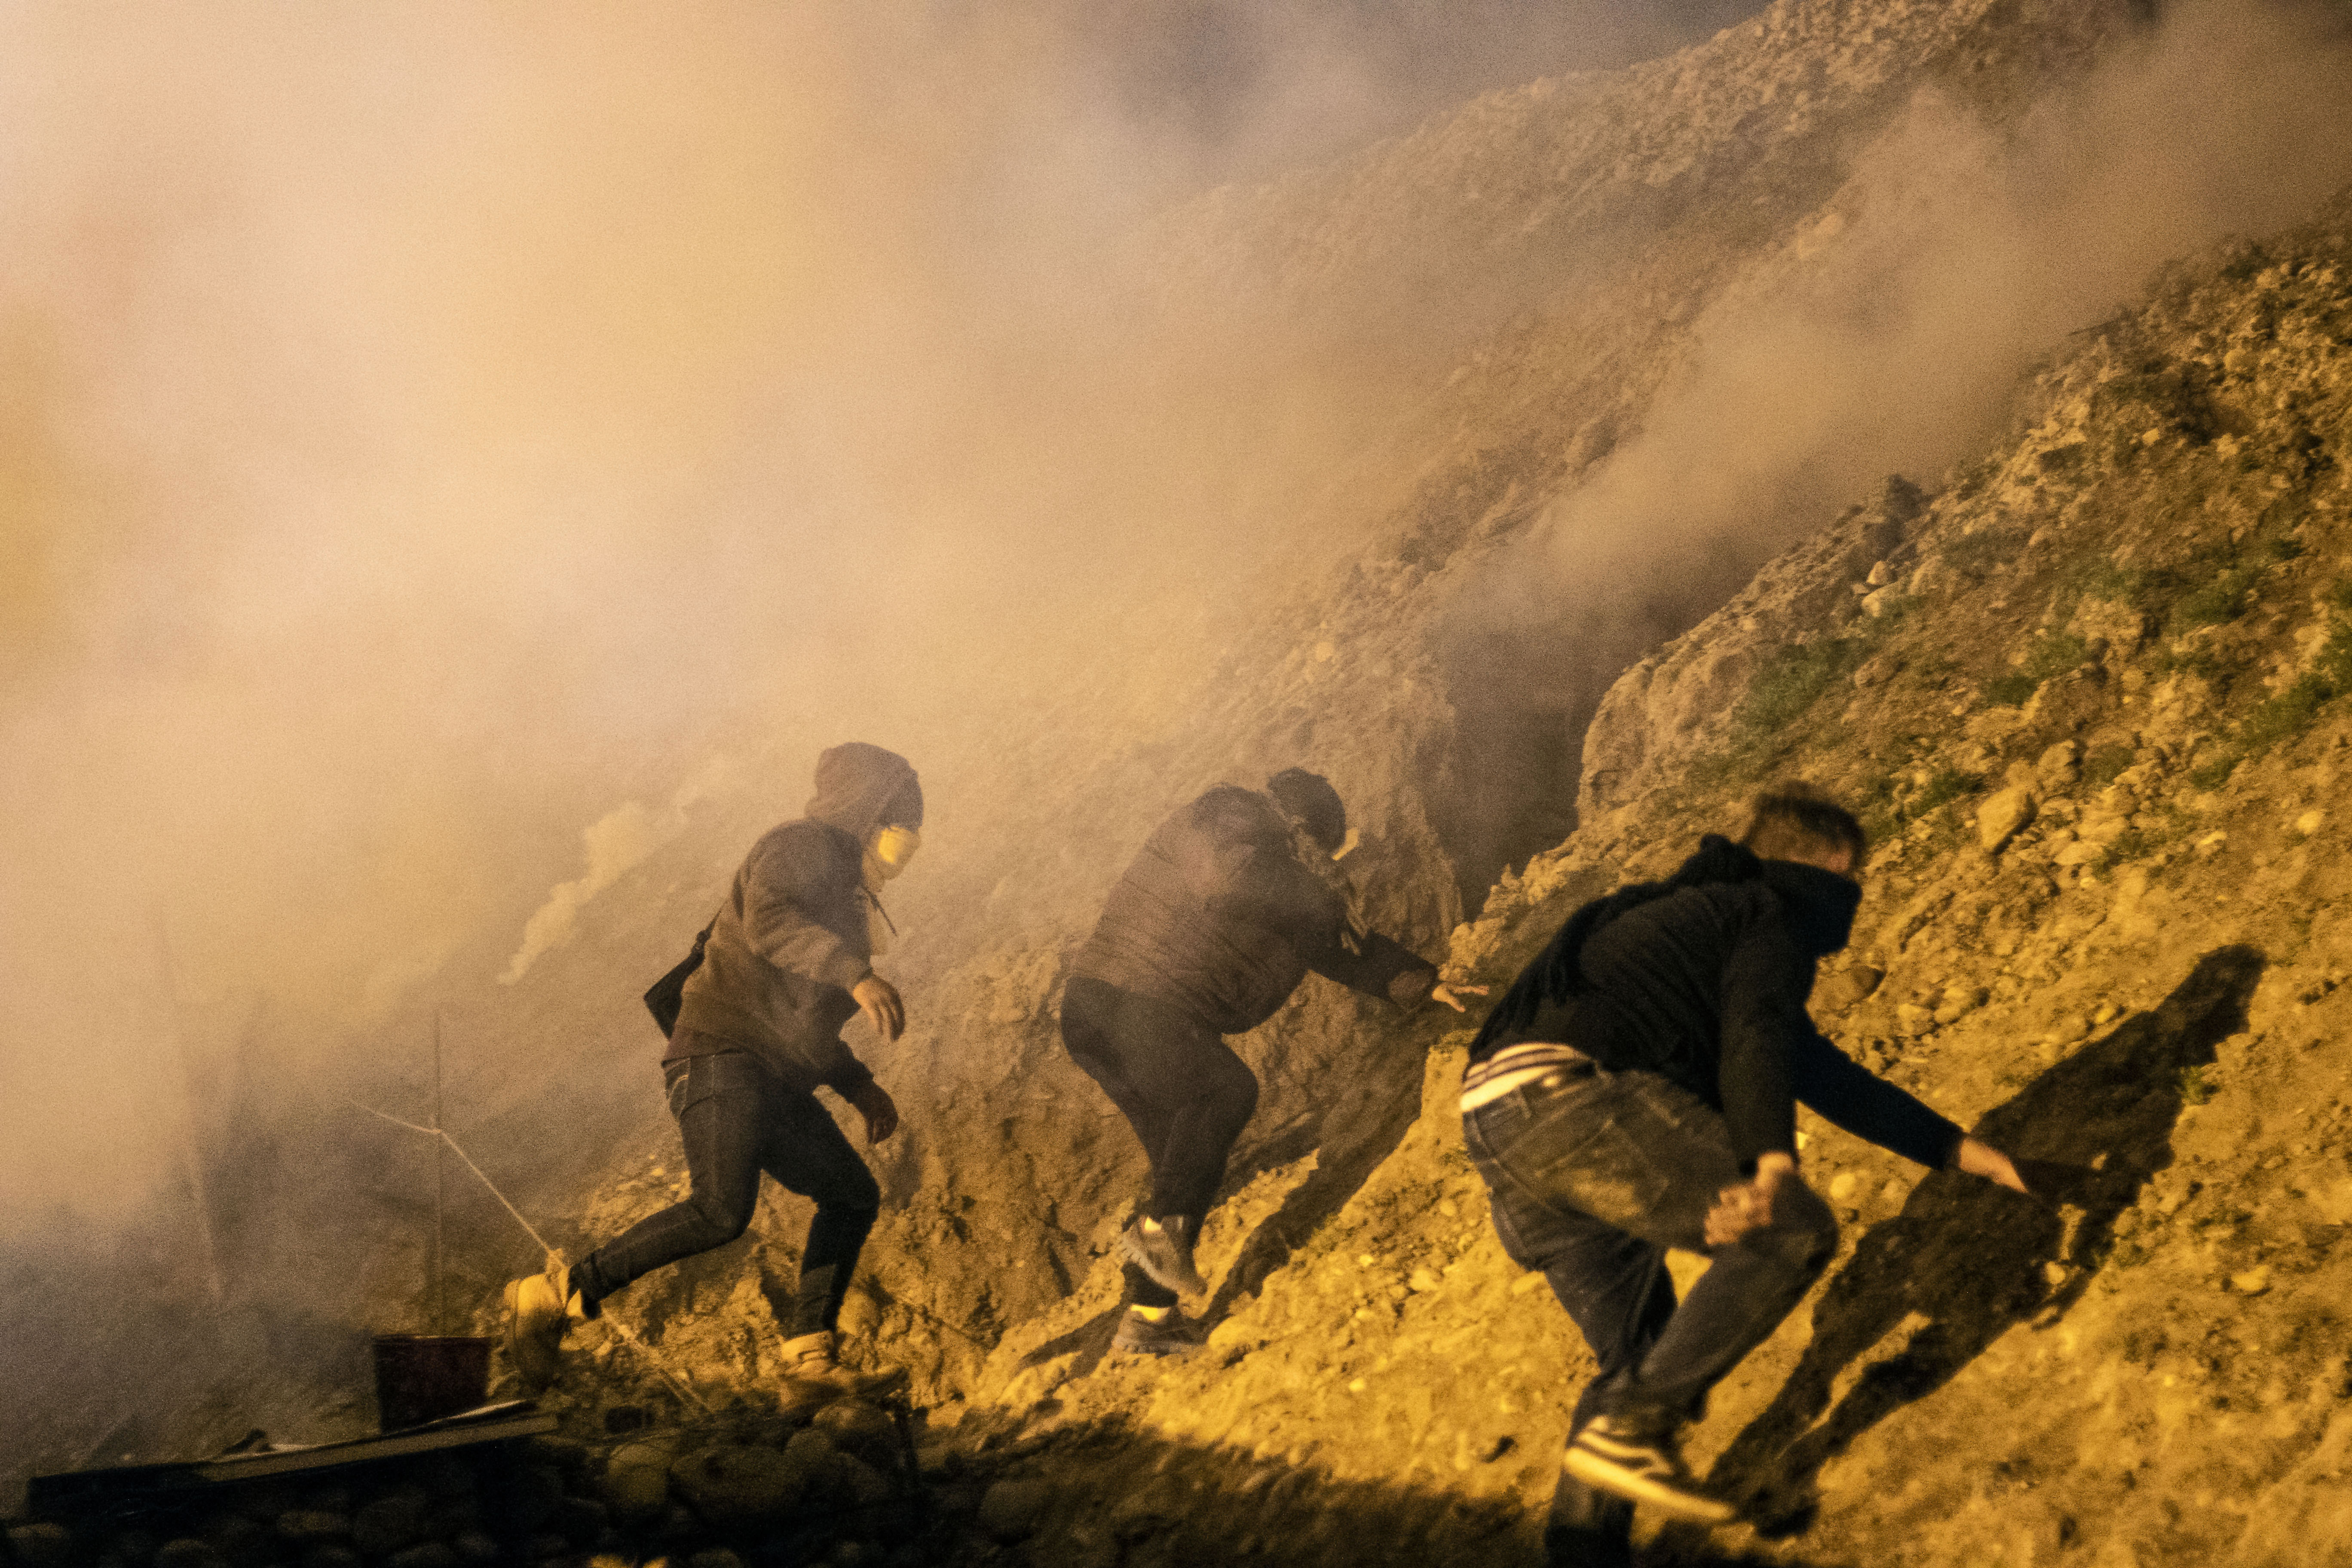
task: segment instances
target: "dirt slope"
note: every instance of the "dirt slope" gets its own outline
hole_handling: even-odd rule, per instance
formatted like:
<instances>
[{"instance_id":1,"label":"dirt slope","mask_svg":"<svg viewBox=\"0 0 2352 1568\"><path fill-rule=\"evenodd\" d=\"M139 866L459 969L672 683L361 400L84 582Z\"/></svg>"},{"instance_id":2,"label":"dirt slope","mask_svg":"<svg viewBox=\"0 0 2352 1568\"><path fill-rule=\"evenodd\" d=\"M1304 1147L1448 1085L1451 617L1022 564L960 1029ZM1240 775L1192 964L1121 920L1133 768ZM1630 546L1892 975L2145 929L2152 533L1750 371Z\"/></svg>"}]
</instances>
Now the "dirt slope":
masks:
<instances>
[{"instance_id":1,"label":"dirt slope","mask_svg":"<svg viewBox=\"0 0 2352 1568\"><path fill-rule=\"evenodd\" d=\"M2141 24L2136 5L1783 3L1672 61L1494 96L1357 160L1180 214L1166 235L1169 299L1222 292L1278 310L1337 310L1336 337L1413 311L1424 394L1362 472L1335 480L1318 557L1148 658L1101 661L908 739L941 826L899 908L909 935L887 965L913 1002L910 1033L891 1049L853 1039L907 1110L906 1131L876 1159L888 1204L847 1321L913 1368L924 1401L972 1413L951 1463L974 1479L1034 1467L1076 1485L1040 1519L1039 1560L1184 1558L1187 1528L1314 1561L1465 1556L1547 1489L1574 1345L1556 1310L1506 1273L1445 1121L1446 1016L1401 1019L1319 984L1240 1047L1265 1085L1208 1248L1219 1281L1217 1355L1164 1379L1105 1362L1110 1236L1142 1173L1123 1130L1055 1043L1060 965L1121 865L1165 813L1207 786L1306 761L1333 776L1366 828L1356 867L1379 923L1495 981L1586 890L1664 867L1751 777L1788 762L1860 790L1898 837L1874 867L1872 963L1893 976L1838 1024L1842 1037L1973 1116L2038 1082L2105 1006L2147 1009L2238 934L2131 959L2132 987L2082 959L2144 927L2166 940L2221 918L2204 890L2259 852L2284 877L2326 865L2326 834L2286 847L2305 804L2237 805L2337 721L2312 686L2260 708L2278 658L2336 679L2298 601L2331 580L2324 527L2288 560L2289 530L2328 498L2340 289L2314 268L2271 287L2268 258L2206 265L2146 312L2067 351L2026 424L1934 496L1894 486L1771 566L1733 605L1612 686L1627 661L1729 595L1822 515L1780 514L1712 552L1674 605L1537 658L1463 637L1455 613L1499 560L1641 426L1712 304L1765 292L1803 262L1864 160L1923 88L2001 120ZM682 832L583 908L579 935L509 988L495 982L510 949L465 955L451 971L453 1126L552 1242L575 1252L672 1197L682 1174L635 996L706 918L743 846L800 800L770 738L749 734ZM241 1147L253 1237L333 1237L270 1246L243 1303L257 1313L298 1277L322 1293L255 1330L289 1363L302 1331L424 1326L416 1144L288 1085L280 1108L341 1163L278 1168ZM772 1194L747 1240L629 1292L614 1317L714 1403L772 1385L775 1337L762 1281L790 1273L805 1206ZM497 1205L467 1186L452 1226L456 1295L482 1302L534 1253ZM2231 1128L2251 1066L2196 1060L2216 1009L2147 1036L2171 1082L2229 1086L2181 1126ZM574 1404L688 1410L639 1352L596 1332ZM2025 763L2031 821L1998 857L1969 858L1965 820ZM1895 1215L1895 1174L1825 1141L1862 1228ZM1727 1392L1708 1441L1726 1443L1780 1385L1766 1366L1746 1413ZM1838 1547L1840 1458L1801 1557ZM2254 610L2197 599L2215 572L2265 597ZM2237 1231L2208 1226L2212 1270L2246 1271ZM1960 1398L2008 1341L1936 1383ZM1993 1062L2016 1029L2066 1037ZM1861 1456L1917 1413L1916 1400L1868 1430ZM2167 1226L2219 1213L2210 1183ZM2116 1219L2077 1223L2054 1246L2115 1234ZM1861 1538L1885 1543L1909 1527L1881 1510ZM2262 998L2290 960L2266 937ZM2084 562L2136 540L2105 575Z\"/></svg>"},{"instance_id":2,"label":"dirt slope","mask_svg":"<svg viewBox=\"0 0 2352 1568\"><path fill-rule=\"evenodd\" d=\"M1896 490L1775 563L1735 602L1618 683L1591 740L1585 827L1500 887L1453 951L1480 978L1506 979L1582 897L1617 879L1663 873L1759 779L1801 772L1867 804L1879 834L1853 953L1817 990L1815 1012L1841 1046L2013 1152L2097 1168L2054 1209L1876 1152L1805 1115L1807 1174L1841 1207L1846 1241L1822 1288L1718 1396L1694 1451L1752 1500L1761 1522L1714 1539L1654 1539L1649 1560L1877 1563L2311 1563L2350 1555L2347 1265L2336 1249L2352 1213L2344 1006L2352 948L2333 911L2351 891L2342 777L2352 744L2352 489L2341 464L2352 426L2352 241L2335 222L2177 270L2147 305L2085 336L2041 376L2016 429L1936 495ZM1050 1318L1007 1338L979 1396L1024 1415L1034 1444L1069 1431L1048 1538L1111 1537L1134 1471L1087 1441L1106 1422L1181 1447L1191 1479L1233 1495L1187 1531L1279 1562L1487 1561L1548 1496L1569 1396L1591 1365L1557 1305L1499 1255L1449 1104L1463 1036L1407 1035L1431 1046L1423 1116L1353 1200L1250 1287L1230 1265L1292 1174L1265 1176L1222 1212L1207 1247L1218 1291L1211 1354L1173 1371L1102 1359L1114 1285L1107 1265Z\"/></svg>"},{"instance_id":3,"label":"dirt slope","mask_svg":"<svg viewBox=\"0 0 2352 1568\"><path fill-rule=\"evenodd\" d=\"M1380 471L1335 489L1327 542L1332 557L1242 609L1202 652L1179 647L1137 667L1085 667L1024 703L1017 727L997 714L947 716L919 749L946 847L905 882L909 941L888 962L916 1006L907 1039L866 1053L908 1110L907 1134L877 1157L889 1201L856 1321L879 1327L936 1398L967 1388L990 1348L1088 1276L1141 1172L1122 1129L1057 1047L1054 999L1064 955L1089 925L1111 878L1161 816L1204 787L1307 761L1332 776L1365 828L1356 869L1377 921L1433 954L1505 861L1556 842L1575 817L1568 781L1583 716L1636 644L1546 690L1532 673L1571 662L1519 649L1515 674L1459 638L1451 617L1496 557L1615 443L1593 420L1633 420L1674 365L1691 318L1721 292L1770 275L1912 91L1957 81L1992 110L2081 66L2095 40L2129 29L2130 7L1870 6L1793 2L1677 58L1608 79L1503 94L1319 176L1223 198L1185 217L1169 288L1371 300L1412 283L1432 233L1478 252L1472 276L1501 279L1529 257L1542 286L1509 282L1516 315L1465 327ZM693 928L780 792L714 804L677 844L598 897L578 940L510 990L486 994L475 1024L502 1052L565 1061L562 1079L468 1084L475 1131L573 1248L661 1200L677 1177L671 1131L644 1086L651 1047L633 994ZM1234 1166L1239 1182L1316 1154L1315 1176L1286 1200L1285 1231L1330 1211L1394 1145L1418 1109L1414 1050L1375 1046L1385 1012L1319 983L1244 1045L1265 1091ZM1695 587L1692 614L1738 584L1773 545L1748 539L1717 553L1721 588ZM749 1245L786 1268L799 1223L785 1200ZM761 1376L761 1331L728 1327L730 1365ZM1459 205L1470 169L1504 206L1467 227ZM677 1332L683 1281L630 1304ZM555 1134L583 1124L635 1128L612 1150ZM1577 258L1560 247L1605 235L1610 243ZM740 1278L733 1258L718 1258L712 1279ZM583 1184L602 1194L580 1224Z\"/></svg>"}]
</instances>

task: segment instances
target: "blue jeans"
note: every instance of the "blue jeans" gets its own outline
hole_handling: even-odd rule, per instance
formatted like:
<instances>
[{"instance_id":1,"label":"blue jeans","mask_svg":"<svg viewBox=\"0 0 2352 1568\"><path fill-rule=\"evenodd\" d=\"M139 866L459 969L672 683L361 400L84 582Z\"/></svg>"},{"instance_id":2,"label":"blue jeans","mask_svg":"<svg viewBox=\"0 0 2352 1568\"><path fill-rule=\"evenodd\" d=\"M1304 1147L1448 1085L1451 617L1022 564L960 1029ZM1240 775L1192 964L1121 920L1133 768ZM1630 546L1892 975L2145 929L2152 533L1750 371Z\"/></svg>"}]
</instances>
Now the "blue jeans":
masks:
<instances>
[{"instance_id":1,"label":"blue jeans","mask_svg":"<svg viewBox=\"0 0 2352 1568\"><path fill-rule=\"evenodd\" d=\"M1661 1076L1639 1070L1611 1072L1580 1062L1514 1089L1465 1114L1465 1142L1491 1191L1493 1216L1505 1250L1522 1268L1541 1270L1600 1363L1573 1411L1570 1434L1601 1414L1666 1426L1697 1417L1711 1388L1785 1320L1822 1272L1836 1247L1836 1224L1827 1205L1800 1183L1785 1182L1777 1192L1773 1222L1728 1247L1709 1248L1702 1226L1721 1189L1742 1180L1721 1114ZM1622 1561L1631 1505L1594 1494L1562 1473L1546 1540L1556 1563ZM1711 1267L1677 1307L1664 1256L1670 1247L1709 1255Z\"/></svg>"},{"instance_id":2,"label":"blue jeans","mask_svg":"<svg viewBox=\"0 0 2352 1568\"><path fill-rule=\"evenodd\" d=\"M687 1056L666 1066L668 1103L682 1134L691 1185L688 1198L637 1223L617 1239L595 1249L572 1273L588 1308L655 1268L730 1242L744 1233L755 1211L762 1171L788 1189L815 1200L794 1300L780 1315L787 1338L834 1329L859 1253L879 1211L879 1185L828 1112L811 1095L786 1089L746 1053L731 1050Z\"/></svg>"}]
</instances>

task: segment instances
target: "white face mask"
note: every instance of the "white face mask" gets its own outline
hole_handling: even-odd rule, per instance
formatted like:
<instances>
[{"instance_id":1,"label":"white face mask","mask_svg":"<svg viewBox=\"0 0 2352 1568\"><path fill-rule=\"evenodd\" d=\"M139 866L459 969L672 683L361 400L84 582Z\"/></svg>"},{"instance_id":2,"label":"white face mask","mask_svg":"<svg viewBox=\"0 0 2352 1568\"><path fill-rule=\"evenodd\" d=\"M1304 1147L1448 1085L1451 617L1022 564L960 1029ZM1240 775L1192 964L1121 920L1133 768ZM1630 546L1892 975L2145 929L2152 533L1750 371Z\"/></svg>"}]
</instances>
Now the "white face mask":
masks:
<instances>
[{"instance_id":1,"label":"white face mask","mask_svg":"<svg viewBox=\"0 0 2352 1568\"><path fill-rule=\"evenodd\" d=\"M890 826L879 829L872 841L869 853L882 878L886 879L895 877L904 870L920 845L920 835L918 829L901 826Z\"/></svg>"}]
</instances>

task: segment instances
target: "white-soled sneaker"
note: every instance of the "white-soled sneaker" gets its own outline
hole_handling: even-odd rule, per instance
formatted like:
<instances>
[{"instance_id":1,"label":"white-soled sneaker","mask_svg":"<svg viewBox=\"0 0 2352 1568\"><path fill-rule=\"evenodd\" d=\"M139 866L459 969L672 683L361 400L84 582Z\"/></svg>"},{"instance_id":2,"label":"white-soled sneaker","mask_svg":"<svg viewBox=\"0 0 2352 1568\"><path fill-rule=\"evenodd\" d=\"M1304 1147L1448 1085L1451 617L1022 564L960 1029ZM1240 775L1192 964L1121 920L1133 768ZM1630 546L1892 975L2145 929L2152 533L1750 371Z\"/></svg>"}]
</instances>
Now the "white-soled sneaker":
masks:
<instances>
[{"instance_id":1,"label":"white-soled sneaker","mask_svg":"<svg viewBox=\"0 0 2352 1568\"><path fill-rule=\"evenodd\" d=\"M1733 1519L1736 1509L1707 1491L1685 1465L1671 1429L1660 1430L1604 1415L1591 1421L1570 1441L1564 1461L1567 1473L1589 1486L1659 1510L1677 1519L1712 1526Z\"/></svg>"}]
</instances>

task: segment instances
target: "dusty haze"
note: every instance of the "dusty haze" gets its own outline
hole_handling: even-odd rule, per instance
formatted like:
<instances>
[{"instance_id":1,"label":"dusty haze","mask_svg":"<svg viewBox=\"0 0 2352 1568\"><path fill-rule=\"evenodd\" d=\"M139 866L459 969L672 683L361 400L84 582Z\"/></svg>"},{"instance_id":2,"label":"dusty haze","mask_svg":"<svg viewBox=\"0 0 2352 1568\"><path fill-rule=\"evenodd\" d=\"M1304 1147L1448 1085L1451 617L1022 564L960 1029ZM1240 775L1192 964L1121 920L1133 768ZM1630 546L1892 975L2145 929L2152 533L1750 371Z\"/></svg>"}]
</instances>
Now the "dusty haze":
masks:
<instances>
[{"instance_id":1,"label":"dusty haze","mask_svg":"<svg viewBox=\"0 0 2352 1568\"><path fill-rule=\"evenodd\" d=\"M576 879L580 828L630 799L691 795L719 730L869 734L918 751L924 719L1092 637L1110 602L1133 645L1166 648L1143 622L1162 605L1182 625L1260 560L1382 403L1377 368L1304 347L1269 381L1229 343L1132 326L1107 244L1218 172L1380 126L1387 33L1337 7L1275 31L1210 16L1151 23L1142 47L1058 7L702 6L651 12L522 5L412 9L16 7L5 20L0 194L13 243L0 313L8 362L0 708L9 816L0 952L9 984L45 1002L8 1021L0 1095L15 1112L0 1175L10 1206L121 1204L154 1173L121 1118L173 1128L179 1071L148 1071L168 1036L200 1062L269 999L278 1033L324 1042L383 1018L461 946ZM1173 82L1214 124L1139 90L1153 58L1204 71L1210 45L1247 54L1253 82ZM1356 86L1337 103L1300 95L1308 48ZM1492 67L1516 24L1498 7L1475 43ZM776 812L797 808L804 773L773 784ZM1674 21L1604 39L1666 39Z\"/></svg>"},{"instance_id":2,"label":"dusty haze","mask_svg":"<svg viewBox=\"0 0 2352 1568\"><path fill-rule=\"evenodd\" d=\"M0 980L20 1002L0 1026L0 1224L186 1214L194 1142L262 1137L270 1096L196 1105L195 1086L284 1079L329 1105L352 1083L415 1074L443 995L537 975L614 881L712 814L748 823L795 814L816 749L854 733L926 758L941 733L977 759L992 726L1016 736L1045 693L1185 690L1236 624L1342 553L1409 490L1400 452L1465 343L1528 310L1575 310L1580 278L1512 270L1356 333L1343 299L1302 321L1270 290L1166 310L1133 235L1168 233L1205 183L1331 154L1461 93L1680 44L1741 10L1486 8L1424 81L1411 68L1433 12L1334 5L1255 13L1076 6L504 7L10 10L0 25L0 204L13 245L0 291ZM2326 7L2191 4L2062 95L1999 121L1931 93L1864 151L1822 224L1705 306L1649 417L1549 507L1539 536L1459 590L1454 615L1499 643L1497 685L1573 716L1622 666L1893 469L1927 479L2004 418L2020 372L2128 297L2150 268L2225 233L2286 222L2352 174L2346 54ZM957 843L990 777L933 769L925 888L962 889L1021 847Z\"/></svg>"}]
</instances>

